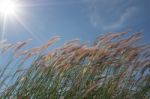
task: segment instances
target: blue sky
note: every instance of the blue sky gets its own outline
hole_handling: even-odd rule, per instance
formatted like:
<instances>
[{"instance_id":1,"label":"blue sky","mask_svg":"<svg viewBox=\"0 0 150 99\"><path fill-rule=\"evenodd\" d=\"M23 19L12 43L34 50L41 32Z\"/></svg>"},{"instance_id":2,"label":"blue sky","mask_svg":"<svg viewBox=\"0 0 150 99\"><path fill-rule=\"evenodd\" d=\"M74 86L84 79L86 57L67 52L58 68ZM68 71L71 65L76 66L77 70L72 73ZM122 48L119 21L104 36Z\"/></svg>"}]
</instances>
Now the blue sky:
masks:
<instances>
[{"instance_id":1,"label":"blue sky","mask_svg":"<svg viewBox=\"0 0 150 99\"><path fill-rule=\"evenodd\" d=\"M16 13L16 17L8 17L5 21L5 28L4 25L4 19L0 14L0 37L2 41L2 37L9 42L23 41L32 38L32 43L28 47L32 47L41 45L45 42L50 38L57 35L61 37L61 40L55 45L59 45L69 40L78 38L82 41L88 41L92 42L98 36L108 32L120 32L130 30L134 32L143 30L143 37L141 42L145 44L150 44L150 0L15 0L20 4L19 9L20 12ZM3 66L3 62L7 61L9 58L9 54L5 57L1 56L0 59L0 66ZM15 65L12 65L13 69ZM4 34L4 37L1 35Z\"/></svg>"},{"instance_id":2,"label":"blue sky","mask_svg":"<svg viewBox=\"0 0 150 99\"><path fill-rule=\"evenodd\" d=\"M61 41L59 42L64 42L69 40L78 38L82 41L92 41L98 36L107 32L119 32L126 31L130 29L134 32L143 30L143 33L144 37L141 42L150 44L150 39L149 41L150 33L150 0L17 0L18 4L20 4L20 12L16 14L19 17L8 17L6 20L4 39L11 42L26 40L30 38L34 39L33 40L32 42L34 45L38 45L43 43L50 38L55 35L61 36ZM2 35L4 20L1 16L0 19L0 35Z\"/></svg>"}]
</instances>

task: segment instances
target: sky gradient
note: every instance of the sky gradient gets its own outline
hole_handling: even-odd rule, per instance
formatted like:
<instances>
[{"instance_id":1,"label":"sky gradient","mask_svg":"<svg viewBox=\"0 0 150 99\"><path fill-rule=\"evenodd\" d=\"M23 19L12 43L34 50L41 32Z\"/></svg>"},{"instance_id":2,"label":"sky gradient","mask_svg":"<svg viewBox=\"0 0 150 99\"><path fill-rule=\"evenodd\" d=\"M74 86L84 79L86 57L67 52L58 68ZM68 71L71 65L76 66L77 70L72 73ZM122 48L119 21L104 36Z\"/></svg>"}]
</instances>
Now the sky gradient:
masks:
<instances>
[{"instance_id":1,"label":"sky gradient","mask_svg":"<svg viewBox=\"0 0 150 99\"><path fill-rule=\"evenodd\" d=\"M31 38L33 39L32 44L35 45L43 44L46 41L53 36L57 35L61 37L60 42L64 42L69 40L78 38L82 41L92 41L98 36L108 32L120 32L130 30L134 32L141 31L142 29L144 37L141 42L143 43L150 44L150 39L149 41L150 33L150 0L17 0L18 4L20 4L20 12L15 15L18 17L7 17L4 28L4 21L3 17L0 17L0 34L2 39L2 32L4 32L4 39L10 42L22 41Z\"/></svg>"}]
</instances>

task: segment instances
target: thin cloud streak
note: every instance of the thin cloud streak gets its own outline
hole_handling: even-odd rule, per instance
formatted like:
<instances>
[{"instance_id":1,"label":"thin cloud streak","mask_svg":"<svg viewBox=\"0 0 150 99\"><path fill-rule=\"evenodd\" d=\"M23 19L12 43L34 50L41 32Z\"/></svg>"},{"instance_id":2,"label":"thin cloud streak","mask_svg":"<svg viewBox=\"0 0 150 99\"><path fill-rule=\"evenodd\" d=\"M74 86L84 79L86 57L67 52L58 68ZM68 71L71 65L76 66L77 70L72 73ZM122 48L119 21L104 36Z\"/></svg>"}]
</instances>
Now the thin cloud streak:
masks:
<instances>
[{"instance_id":1,"label":"thin cloud streak","mask_svg":"<svg viewBox=\"0 0 150 99\"><path fill-rule=\"evenodd\" d=\"M135 1L129 1L129 0L125 2L122 0L121 1L119 0L107 1L109 0L93 0L95 1L89 0L85 0L83 1L87 1L92 3L88 5L89 11L89 16L91 24L96 28L104 31L107 30L111 30L119 28L123 28L129 26L130 26L130 22L132 25L132 21L130 20L137 18L134 16L140 16L142 12L143 8L143 7L139 0ZM128 21L128 25L127 23ZM140 2L137 2L138 1ZM138 22L138 19L137 20Z\"/></svg>"}]
</instances>

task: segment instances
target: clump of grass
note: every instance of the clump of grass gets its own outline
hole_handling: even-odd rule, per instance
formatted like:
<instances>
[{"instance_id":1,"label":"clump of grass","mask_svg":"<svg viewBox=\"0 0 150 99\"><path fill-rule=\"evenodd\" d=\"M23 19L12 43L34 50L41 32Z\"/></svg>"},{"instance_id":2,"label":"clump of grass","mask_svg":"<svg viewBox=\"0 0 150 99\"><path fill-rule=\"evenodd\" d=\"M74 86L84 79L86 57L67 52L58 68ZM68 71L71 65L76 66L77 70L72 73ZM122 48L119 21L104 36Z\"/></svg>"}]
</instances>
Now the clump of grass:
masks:
<instances>
[{"instance_id":1,"label":"clump of grass","mask_svg":"<svg viewBox=\"0 0 150 99\"><path fill-rule=\"evenodd\" d=\"M109 33L102 36L98 37L92 46L89 47L87 43L80 43L77 39L66 43L63 46L52 51L45 51L48 47L59 39L59 37L55 37L49 40L47 43L40 47L27 50L28 51L20 51L20 48L27 44L24 42L18 44L20 45L14 47L14 45L7 47L3 52L5 52L7 48L9 49L10 47L15 49L13 55L14 59L21 57L22 62L18 65L20 66L24 63L34 55L39 55L32 63L28 69L17 69L15 73L11 76L11 80L15 79L14 83L5 88L1 93L1 98L6 99L14 98L21 99L149 99L150 95L150 75L148 70L150 70L150 45L140 45L136 42L141 38L141 33L136 33L124 39L124 35L128 34L128 32L123 32L121 33ZM5 80L1 82L3 87ZM0 73L3 77L4 72Z\"/></svg>"}]
</instances>

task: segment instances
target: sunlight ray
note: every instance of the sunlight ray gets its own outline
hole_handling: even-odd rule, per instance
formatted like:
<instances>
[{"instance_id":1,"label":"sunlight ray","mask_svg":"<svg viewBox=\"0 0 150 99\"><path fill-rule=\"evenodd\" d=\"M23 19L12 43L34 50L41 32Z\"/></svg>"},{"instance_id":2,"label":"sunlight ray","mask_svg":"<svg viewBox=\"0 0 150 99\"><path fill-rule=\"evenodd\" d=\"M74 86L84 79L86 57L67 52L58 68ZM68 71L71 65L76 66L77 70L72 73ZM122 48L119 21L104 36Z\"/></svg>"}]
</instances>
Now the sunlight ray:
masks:
<instances>
[{"instance_id":1,"label":"sunlight ray","mask_svg":"<svg viewBox=\"0 0 150 99\"><path fill-rule=\"evenodd\" d=\"M22 4L21 7L30 7L43 6L49 6L49 3L38 3L30 4L32 3L28 4Z\"/></svg>"},{"instance_id":2,"label":"sunlight ray","mask_svg":"<svg viewBox=\"0 0 150 99\"><path fill-rule=\"evenodd\" d=\"M21 21L21 18L19 16L15 15L16 20L29 32L31 36L37 40L38 42L38 43L42 44L42 43L41 39L34 34L25 23L25 21L24 23L22 19Z\"/></svg>"},{"instance_id":3,"label":"sunlight ray","mask_svg":"<svg viewBox=\"0 0 150 99\"><path fill-rule=\"evenodd\" d=\"M2 42L4 41L6 26L6 18L8 18L4 15L3 19L2 28L1 34L0 37L1 35L0 42ZM3 49L3 44L4 43L0 44L0 52L0 54L2 50L1 49ZM1 54L0 57L1 59Z\"/></svg>"},{"instance_id":4,"label":"sunlight ray","mask_svg":"<svg viewBox=\"0 0 150 99\"><path fill-rule=\"evenodd\" d=\"M49 2L46 2L47 1L49 0L45 0L45 1L45 4L43 1L39 2L35 1L34 3L34 1L26 4L27 3L22 4L21 7L34 7L45 6L49 6L62 5L66 5L77 4L86 3L90 3L86 1L76 1L62 2L56 2L58 1L47 3Z\"/></svg>"},{"instance_id":5,"label":"sunlight ray","mask_svg":"<svg viewBox=\"0 0 150 99\"><path fill-rule=\"evenodd\" d=\"M1 37L0 41L3 41L5 37L6 24L7 16L5 15L4 14L2 27ZM2 44L1 47L2 49Z\"/></svg>"}]
</instances>

